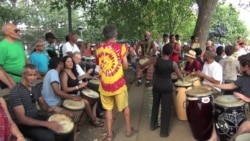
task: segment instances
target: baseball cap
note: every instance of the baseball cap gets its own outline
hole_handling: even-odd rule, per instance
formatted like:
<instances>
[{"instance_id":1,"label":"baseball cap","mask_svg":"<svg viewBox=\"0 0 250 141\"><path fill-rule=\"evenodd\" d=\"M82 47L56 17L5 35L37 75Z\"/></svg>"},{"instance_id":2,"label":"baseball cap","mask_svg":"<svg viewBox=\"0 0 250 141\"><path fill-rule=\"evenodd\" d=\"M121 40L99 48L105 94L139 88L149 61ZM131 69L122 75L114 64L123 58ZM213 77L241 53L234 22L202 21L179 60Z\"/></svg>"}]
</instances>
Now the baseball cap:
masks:
<instances>
[{"instance_id":1,"label":"baseball cap","mask_svg":"<svg viewBox=\"0 0 250 141\"><path fill-rule=\"evenodd\" d=\"M48 38L57 39L53 33L51 32L49 32L45 34L45 39L50 39Z\"/></svg>"}]
</instances>

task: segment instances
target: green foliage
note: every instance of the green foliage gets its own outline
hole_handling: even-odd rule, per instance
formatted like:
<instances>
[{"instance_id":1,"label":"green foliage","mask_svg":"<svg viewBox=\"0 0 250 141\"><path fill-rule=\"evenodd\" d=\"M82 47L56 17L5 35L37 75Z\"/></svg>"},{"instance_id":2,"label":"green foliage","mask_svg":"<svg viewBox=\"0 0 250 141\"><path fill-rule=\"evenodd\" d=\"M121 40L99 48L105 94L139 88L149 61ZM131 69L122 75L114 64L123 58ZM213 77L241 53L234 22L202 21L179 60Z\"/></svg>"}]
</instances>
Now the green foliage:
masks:
<instances>
[{"instance_id":1,"label":"green foliage","mask_svg":"<svg viewBox=\"0 0 250 141\"><path fill-rule=\"evenodd\" d=\"M221 25L227 27L228 31L227 33L227 37L222 39L225 43L234 44L236 41L238 36L245 38L249 35L249 31L248 31L246 26L243 22L239 20L239 12L231 5L224 5L218 4L220 5L217 5L215 14L214 15L212 20L211 29L217 28L216 27L219 22L220 24Z\"/></svg>"}]
</instances>

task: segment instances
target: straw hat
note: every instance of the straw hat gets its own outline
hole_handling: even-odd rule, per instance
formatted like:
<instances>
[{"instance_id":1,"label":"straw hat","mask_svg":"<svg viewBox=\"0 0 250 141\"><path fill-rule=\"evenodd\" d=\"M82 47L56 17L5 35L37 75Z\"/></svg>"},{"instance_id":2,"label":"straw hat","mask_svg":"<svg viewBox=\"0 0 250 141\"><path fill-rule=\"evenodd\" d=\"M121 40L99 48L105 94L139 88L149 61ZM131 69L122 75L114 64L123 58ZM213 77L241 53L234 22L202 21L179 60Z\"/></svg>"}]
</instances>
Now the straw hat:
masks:
<instances>
[{"instance_id":1,"label":"straw hat","mask_svg":"<svg viewBox=\"0 0 250 141\"><path fill-rule=\"evenodd\" d=\"M195 59L196 57L196 52L192 50L189 50L189 52L184 54L186 55L184 56L187 56Z\"/></svg>"}]
</instances>

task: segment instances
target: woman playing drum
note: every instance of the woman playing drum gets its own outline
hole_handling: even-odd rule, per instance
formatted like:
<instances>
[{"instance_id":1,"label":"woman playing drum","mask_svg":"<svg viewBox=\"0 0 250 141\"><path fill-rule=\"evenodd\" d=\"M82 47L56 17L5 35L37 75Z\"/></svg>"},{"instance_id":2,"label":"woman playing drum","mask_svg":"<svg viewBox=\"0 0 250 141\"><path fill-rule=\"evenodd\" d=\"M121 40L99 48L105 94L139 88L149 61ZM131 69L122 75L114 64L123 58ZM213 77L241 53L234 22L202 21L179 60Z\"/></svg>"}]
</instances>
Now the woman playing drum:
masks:
<instances>
[{"instance_id":1,"label":"woman playing drum","mask_svg":"<svg viewBox=\"0 0 250 141\"><path fill-rule=\"evenodd\" d=\"M160 58L155 59L157 60L153 60L153 62L155 69L155 80L153 84L153 102L151 120L151 130L155 130L158 126L158 118L159 106L161 102L161 125L160 136L163 137L168 137L169 135L169 126L170 122L172 105L173 101L173 86L171 78L171 74L174 70L178 76L181 80L183 79L179 69L176 63L170 60L169 59L169 55L172 53L173 49L171 45L167 44L168 45L164 45L162 53L164 55Z\"/></svg>"},{"instance_id":2,"label":"woman playing drum","mask_svg":"<svg viewBox=\"0 0 250 141\"><path fill-rule=\"evenodd\" d=\"M80 84L79 85L79 81L77 78L78 74L76 69L75 64L72 58L73 57L67 56L66 55L63 59L64 67L65 68L63 72L62 72L60 77L61 79L62 86L62 90L70 94L78 94L80 89L81 89L87 86L87 84L88 83L84 82ZM87 100L83 98L81 99L84 101L87 115L88 115L91 120L91 125L95 126L96 127L102 127L103 125L103 123L99 121L93 113L91 106L88 100Z\"/></svg>"}]
</instances>

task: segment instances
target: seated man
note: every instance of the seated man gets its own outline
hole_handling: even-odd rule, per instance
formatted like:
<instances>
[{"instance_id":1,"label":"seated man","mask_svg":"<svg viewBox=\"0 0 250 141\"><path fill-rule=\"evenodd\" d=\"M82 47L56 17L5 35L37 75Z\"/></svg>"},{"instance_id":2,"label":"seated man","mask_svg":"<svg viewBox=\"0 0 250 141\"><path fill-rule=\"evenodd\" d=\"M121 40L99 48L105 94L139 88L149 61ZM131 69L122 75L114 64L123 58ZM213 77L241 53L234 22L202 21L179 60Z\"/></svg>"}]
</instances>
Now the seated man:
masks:
<instances>
[{"instance_id":1,"label":"seated man","mask_svg":"<svg viewBox=\"0 0 250 141\"><path fill-rule=\"evenodd\" d=\"M56 122L50 122L46 121L48 117L44 117L38 114L38 110L36 107L36 103L37 101L41 109L46 112L55 113L54 108L49 107L42 97L41 92L38 86L36 86L37 74L37 70L35 66L30 64L24 66L21 83L19 83L11 90L9 100L9 107L11 116L18 126L23 135L36 141L55 141L58 139L68 141L73 141L74 139L73 132L63 135L58 136L57 133L63 128Z\"/></svg>"},{"instance_id":2,"label":"seated man","mask_svg":"<svg viewBox=\"0 0 250 141\"><path fill-rule=\"evenodd\" d=\"M187 61L183 71L181 72L184 73L189 74L196 71L201 71L202 67L201 69L201 65L200 62L196 60L196 52L192 50L189 50L189 52L185 54L186 61Z\"/></svg>"}]
</instances>

